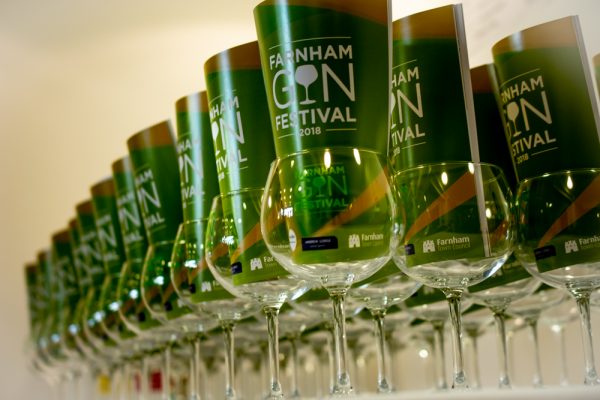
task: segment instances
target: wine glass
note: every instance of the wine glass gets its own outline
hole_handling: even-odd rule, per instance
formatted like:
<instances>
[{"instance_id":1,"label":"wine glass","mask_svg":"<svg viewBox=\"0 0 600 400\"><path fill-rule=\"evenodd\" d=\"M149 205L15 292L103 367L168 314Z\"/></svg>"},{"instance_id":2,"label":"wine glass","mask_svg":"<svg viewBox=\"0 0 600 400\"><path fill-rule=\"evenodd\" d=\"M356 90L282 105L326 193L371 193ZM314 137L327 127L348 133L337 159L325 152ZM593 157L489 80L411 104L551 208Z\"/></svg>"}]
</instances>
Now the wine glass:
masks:
<instances>
[{"instance_id":1,"label":"wine glass","mask_svg":"<svg viewBox=\"0 0 600 400\"><path fill-rule=\"evenodd\" d=\"M236 296L259 304L267 322L270 376L270 385L268 398L273 399L284 398L279 375L279 347L278 318L279 310L286 301L295 299L307 290L307 284L305 280L297 278L281 267L277 261L269 252L262 238L260 230L260 211L263 189L247 189L215 197L208 222L206 240L206 258L212 274L226 290Z\"/></svg>"},{"instance_id":2,"label":"wine glass","mask_svg":"<svg viewBox=\"0 0 600 400\"><path fill-rule=\"evenodd\" d=\"M170 364L172 353L172 347L178 339L192 331L200 331L204 329L203 324L179 298L171 280L171 259L177 232L183 218L179 173L179 164L170 122L162 121L135 134L127 140L127 144L131 161L140 214L144 222L148 244L148 248L144 260L141 277L141 297L150 313L164 325L155 330L169 338L163 350L164 361L163 386L163 397L170 397Z\"/></svg>"},{"instance_id":3,"label":"wine glass","mask_svg":"<svg viewBox=\"0 0 600 400\"><path fill-rule=\"evenodd\" d=\"M557 339L560 350L560 375L559 382L561 386L568 386L569 384L567 366L567 351L564 331L567 324L577 319L579 315L579 312L575 301L570 301L568 300L554 307L544 310L541 315L540 320L542 323L548 326Z\"/></svg>"},{"instance_id":4,"label":"wine glass","mask_svg":"<svg viewBox=\"0 0 600 400\"><path fill-rule=\"evenodd\" d=\"M417 319L412 324L419 324L424 321L428 322L431 327L431 346L433 351L434 365L434 372L435 386L437 390L447 390L446 373L445 342L445 337L444 333L447 321L450 315L445 296L442 291L428 286L422 286L415 294L405 301L404 305L407 313ZM461 301L461 307L468 308L471 304L472 300L467 297Z\"/></svg>"},{"instance_id":5,"label":"wine glass","mask_svg":"<svg viewBox=\"0 0 600 400\"><path fill-rule=\"evenodd\" d=\"M508 364L507 341L505 324L506 316L506 311L512 302L530 295L538 288L541 283L537 278L532 277L516 258L513 253L507 261L494 275L482 282L469 288L469 296L476 302L486 306L493 312L497 333L497 338L499 346L499 363L500 369L499 388L511 388Z\"/></svg>"},{"instance_id":6,"label":"wine glass","mask_svg":"<svg viewBox=\"0 0 600 400\"><path fill-rule=\"evenodd\" d=\"M371 277L354 285L349 292L350 296L356 300L362 302L370 313L374 323L374 335L376 339L377 372L377 393L390 393L392 389L390 382L388 361L386 355L386 339L384 321L388 308L394 305L399 304L411 296L421 287L421 283L417 282L396 268L393 261L389 261L386 265Z\"/></svg>"},{"instance_id":7,"label":"wine glass","mask_svg":"<svg viewBox=\"0 0 600 400\"><path fill-rule=\"evenodd\" d=\"M522 318L528 328L529 326L531 339L533 343L534 363L534 368L533 387L543 387L543 382L541 368L538 334L538 321L543 310L559 305L566 300L566 296L562 291L554 289L546 285L541 285L539 289L533 294L516 301L512 302L506 313L510 315Z\"/></svg>"},{"instance_id":8,"label":"wine glass","mask_svg":"<svg viewBox=\"0 0 600 400\"><path fill-rule=\"evenodd\" d=\"M441 289L448 301L453 329L454 369L453 388L467 388L468 384L464 373L461 334L461 297L467 287L477 284L493 274L507 259L512 251L513 233L513 219L510 208L511 194L501 169L491 164L466 162L445 163L424 165L399 172L393 177L399 209L404 209L399 215L398 245L393 257L403 272L426 285Z\"/></svg>"},{"instance_id":9,"label":"wine glass","mask_svg":"<svg viewBox=\"0 0 600 400\"><path fill-rule=\"evenodd\" d=\"M298 104L304 105L314 104L317 101L313 99L309 99L308 87L318 79L318 72L315 66L311 64L297 66L294 76L295 81L299 84L303 86L305 91L305 99Z\"/></svg>"},{"instance_id":10,"label":"wine glass","mask_svg":"<svg viewBox=\"0 0 600 400\"><path fill-rule=\"evenodd\" d=\"M344 302L348 290L352 283L366 278L377 271L389 260L395 210L387 177L385 163L377 153L361 149L336 147L336 148L307 150L278 159L272 166L265 189L261 213L261 229L264 240L270 252L283 267L293 274L319 284L327 290L333 302L336 371L333 395L347 395L353 392L347 367Z\"/></svg>"},{"instance_id":11,"label":"wine glass","mask_svg":"<svg viewBox=\"0 0 600 400\"><path fill-rule=\"evenodd\" d=\"M493 320L492 316L486 308L477 305L473 305L462 314L463 329L468 339L471 346L471 363L473 374L471 386L476 389L480 389L481 385L479 361L478 342L478 338L483 335Z\"/></svg>"},{"instance_id":12,"label":"wine glass","mask_svg":"<svg viewBox=\"0 0 600 400\"><path fill-rule=\"evenodd\" d=\"M600 169L581 169L579 170L557 172L523 180L520 184L517 193L517 232L518 238L515 252L517 256L530 273L549 285L565 290L575 298L580 312L585 366L585 376L584 381L586 385L596 385L600 383L595 364L590 319L590 293L600 286L600 198Z\"/></svg>"},{"instance_id":13,"label":"wine glass","mask_svg":"<svg viewBox=\"0 0 600 400\"><path fill-rule=\"evenodd\" d=\"M180 226L170 262L171 278L174 288L182 302L192 309L195 315L203 319L209 317L217 320L222 329L225 348L225 396L233 400L236 396L234 388L234 336L233 331L236 323L254 313L257 307L256 305L244 298L236 298L226 291L214 277L208 266L207 259L205 255L205 240L207 225L207 219L186 221Z\"/></svg>"},{"instance_id":14,"label":"wine glass","mask_svg":"<svg viewBox=\"0 0 600 400\"><path fill-rule=\"evenodd\" d=\"M298 399L302 397L300 392L298 376L299 368L298 346L301 336L305 330L315 325L319 322L316 318L285 303L281 308L279 317L280 325L280 336L289 342L289 353L291 372L291 379L290 398Z\"/></svg>"},{"instance_id":15,"label":"wine glass","mask_svg":"<svg viewBox=\"0 0 600 400\"><path fill-rule=\"evenodd\" d=\"M141 353L140 378L139 386L142 399L148 398L150 354L170 340L170 336L160 320L155 318L142 300L141 291L141 277L145 255L147 251L148 243L136 197L136 193L132 165L129 157L123 157L113 162L112 167L117 210L121 235L124 243L125 259L120 270L116 291L119 319L130 331L134 332L137 338L136 343Z\"/></svg>"}]
</instances>

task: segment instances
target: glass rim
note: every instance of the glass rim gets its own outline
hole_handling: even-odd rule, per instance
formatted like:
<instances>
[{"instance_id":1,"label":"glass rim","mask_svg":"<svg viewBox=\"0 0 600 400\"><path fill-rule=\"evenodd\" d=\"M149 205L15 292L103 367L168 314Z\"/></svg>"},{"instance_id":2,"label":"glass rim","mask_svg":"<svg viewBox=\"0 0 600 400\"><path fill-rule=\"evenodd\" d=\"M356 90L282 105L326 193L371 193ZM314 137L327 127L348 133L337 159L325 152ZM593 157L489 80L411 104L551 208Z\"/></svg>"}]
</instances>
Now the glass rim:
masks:
<instances>
[{"instance_id":1,"label":"glass rim","mask_svg":"<svg viewBox=\"0 0 600 400\"><path fill-rule=\"evenodd\" d=\"M405 169L397 171L392 174L392 179L398 176L406 173L418 171L418 170L432 167L447 166L451 167L456 166L468 166L469 164L488 167L492 169L498 170L500 173L504 175L503 169L498 165L486 162L462 161L447 161L443 162L422 164Z\"/></svg>"},{"instance_id":2,"label":"glass rim","mask_svg":"<svg viewBox=\"0 0 600 400\"><path fill-rule=\"evenodd\" d=\"M209 218L210 217L204 217L200 218L195 218L190 220L184 221L181 222L180 225L181 226L189 225L199 223L207 222Z\"/></svg>"},{"instance_id":3,"label":"glass rim","mask_svg":"<svg viewBox=\"0 0 600 400\"><path fill-rule=\"evenodd\" d=\"M219 193L220 194L214 196L212 202L213 202L217 199L222 199L248 193L257 192L264 192L264 187L255 187L251 188L244 188L231 191L228 192L223 194ZM207 217L207 219L209 218L211 217Z\"/></svg>"},{"instance_id":4,"label":"glass rim","mask_svg":"<svg viewBox=\"0 0 600 400\"><path fill-rule=\"evenodd\" d=\"M382 159L386 159L385 155L374 150L366 148L359 147L345 146L333 146L331 147L321 147L305 149L292 153L286 155L282 157L278 157L272 161L271 165L279 163L284 161L287 159L294 157L302 156L309 153L324 152L328 151L334 154L336 150L341 150L341 151L354 153L355 150L361 153L371 154L377 157Z\"/></svg>"},{"instance_id":5,"label":"glass rim","mask_svg":"<svg viewBox=\"0 0 600 400\"><path fill-rule=\"evenodd\" d=\"M560 176L574 175L591 174L600 172L600 167L590 167L588 168L580 168L564 170L551 172L531 177L525 178L519 182L518 181L518 186L521 186L531 182L553 177Z\"/></svg>"}]
</instances>

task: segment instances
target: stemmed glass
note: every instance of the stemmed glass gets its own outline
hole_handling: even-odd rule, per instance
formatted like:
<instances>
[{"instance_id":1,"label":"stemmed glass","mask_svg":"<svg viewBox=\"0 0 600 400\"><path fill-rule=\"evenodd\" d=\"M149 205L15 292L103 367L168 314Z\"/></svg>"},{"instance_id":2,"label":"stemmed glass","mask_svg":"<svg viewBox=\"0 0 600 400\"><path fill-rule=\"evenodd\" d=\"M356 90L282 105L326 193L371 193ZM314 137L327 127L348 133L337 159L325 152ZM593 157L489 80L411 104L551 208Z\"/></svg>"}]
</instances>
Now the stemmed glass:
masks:
<instances>
[{"instance_id":1,"label":"stemmed glass","mask_svg":"<svg viewBox=\"0 0 600 400\"><path fill-rule=\"evenodd\" d=\"M517 193L518 240L515 252L517 256L530 273L549 285L565 290L575 298L580 312L585 365L585 385L600 384L595 365L590 318L590 294L600 286L600 226L600 169L582 169L578 170L557 172L523 180L520 184Z\"/></svg>"},{"instance_id":2,"label":"stemmed glass","mask_svg":"<svg viewBox=\"0 0 600 400\"><path fill-rule=\"evenodd\" d=\"M566 301L561 304L543 311L540 320L543 324L548 326L557 339L560 350L560 375L559 382L561 386L568 386L569 384L567 366L567 350L565 340L565 335L564 331L567 324L577 319L579 313L575 301Z\"/></svg>"},{"instance_id":3,"label":"stemmed glass","mask_svg":"<svg viewBox=\"0 0 600 400\"><path fill-rule=\"evenodd\" d=\"M385 165L378 153L354 148L339 148L307 150L278 159L271 167L264 194L261 213L261 229L265 243L273 256L289 272L321 285L327 290L333 302L335 341L335 381L332 395L347 395L353 392L347 367L344 301L348 290L352 283L366 278L383 266L389 259L395 211Z\"/></svg>"},{"instance_id":4,"label":"stemmed glass","mask_svg":"<svg viewBox=\"0 0 600 400\"><path fill-rule=\"evenodd\" d=\"M500 369L499 388L511 388L508 364L507 341L505 324L506 318L506 311L510 304L533 293L539 286L541 282L528 273L513 254L507 261L494 275L482 282L469 288L469 295L476 302L486 306L493 312L497 333L497 338L499 346L499 363Z\"/></svg>"},{"instance_id":5,"label":"stemmed glass","mask_svg":"<svg viewBox=\"0 0 600 400\"><path fill-rule=\"evenodd\" d=\"M421 287L421 283L415 281L395 267L393 261L389 261L386 265L371 277L361 282L356 283L349 292L349 295L356 300L362 302L370 313L374 323L374 332L376 340L376 344L377 366L378 370L377 377L377 393L388 393L392 391L389 374L389 369L386 351L386 340L384 321L388 308L394 305L401 303L412 295Z\"/></svg>"},{"instance_id":6,"label":"stemmed glass","mask_svg":"<svg viewBox=\"0 0 600 400\"><path fill-rule=\"evenodd\" d=\"M225 397L229 399L236 399L236 394L234 388L235 371L234 366L234 340L233 331L236 323L252 314L256 310L256 306L244 299L234 297L224 289L214 277L208 267L205 251L205 234L207 227L207 219L183 222L180 227L175 243L170 263L170 270L173 287L181 301L193 310L194 315L203 320L206 325L205 332L211 328L206 318L216 318L221 326L225 348ZM194 341L194 355L198 357L200 335ZM199 369L201 365L195 365ZM197 386L195 390L200 390Z\"/></svg>"},{"instance_id":7,"label":"stemmed glass","mask_svg":"<svg viewBox=\"0 0 600 400\"><path fill-rule=\"evenodd\" d=\"M408 299L404 303L407 313L416 318L415 324L424 321L428 322L431 326L431 347L433 351L432 357L434 360L434 374L435 386L437 390L444 390L448 388L446 380L445 336L444 335L446 323L449 317L449 312L444 293L437 289L427 286L422 286L415 294ZM465 308L470 307L472 300L468 298L461 300L461 306Z\"/></svg>"},{"instance_id":8,"label":"stemmed glass","mask_svg":"<svg viewBox=\"0 0 600 400\"><path fill-rule=\"evenodd\" d=\"M426 285L441 289L447 298L450 310L454 355L454 371L453 388L467 388L468 384L464 373L461 334L461 297L466 288L484 280L501 267L512 251L513 231L513 218L510 211L511 194L501 169L491 164L464 162L425 165L401 171L393 177L399 209L403 209L398 218L398 232L399 244L394 254L397 265L408 275Z\"/></svg>"},{"instance_id":9,"label":"stemmed glass","mask_svg":"<svg viewBox=\"0 0 600 400\"><path fill-rule=\"evenodd\" d=\"M522 318L530 330L531 339L533 343L534 361L534 368L533 387L543 387L543 382L541 372L540 354L538 336L538 321L543 310L553 307L558 305L566 300L566 295L560 291L552 288L546 285L542 285L534 294L513 302L508 309L507 313L513 316Z\"/></svg>"},{"instance_id":10,"label":"stemmed glass","mask_svg":"<svg viewBox=\"0 0 600 400\"><path fill-rule=\"evenodd\" d=\"M295 399L302 398L299 388L298 377L299 366L298 345L301 336L306 329L318 323L318 320L310 315L288 305L284 304L281 308L279 318L280 324L280 335L289 342L289 353L291 373L291 380L290 397Z\"/></svg>"},{"instance_id":11,"label":"stemmed glass","mask_svg":"<svg viewBox=\"0 0 600 400\"><path fill-rule=\"evenodd\" d=\"M164 325L154 331L165 338L163 353L164 366L163 381L163 397L171 398L170 383L171 351L175 341L191 331L202 330L202 323L192 316L190 309L179 300L172 283L170 271L172 254L178 228L183 218L181 202L181 195L178 168L179 164L174 142L170 121L162 121L131 136L127 141L132 167L140 214L143 220L149 245L144 259L141 276L141 298L150 313Z\"/></svg>"},{"instance_id":12,"label":"stemmed glass","mask_svg":"<svg viewBox=\"0 0 600 400\"><path fill-rule=\"evenodd\" d=\"M490 313L487 309L481 306L474 305L472 306L462 314L464 332L465 332L471 346L471 359L472 373L471 387L477 389L481 388L478 345L478 338L483 335L488 327L493 321L492 315Z\"/></svg>"},{"instance_id":13,"label":"stemmed glass","mask_svg":"<svg viewBox=\"0 0 600 400\"><path fill-rule=\"evenodd\" d=\"M283 398L279 375L279 347L278 318L279 310L286 301L295 299L307 290L307 281L298 278L283 269L269 252L262 238L260 230L260 211L263 189L247 189L215 197L208 222L206 240L206 258L211 272L227 291L240 298L244 298L259 304L267 322L270 376L269 399Z\"/></svg>"}]
</instances>

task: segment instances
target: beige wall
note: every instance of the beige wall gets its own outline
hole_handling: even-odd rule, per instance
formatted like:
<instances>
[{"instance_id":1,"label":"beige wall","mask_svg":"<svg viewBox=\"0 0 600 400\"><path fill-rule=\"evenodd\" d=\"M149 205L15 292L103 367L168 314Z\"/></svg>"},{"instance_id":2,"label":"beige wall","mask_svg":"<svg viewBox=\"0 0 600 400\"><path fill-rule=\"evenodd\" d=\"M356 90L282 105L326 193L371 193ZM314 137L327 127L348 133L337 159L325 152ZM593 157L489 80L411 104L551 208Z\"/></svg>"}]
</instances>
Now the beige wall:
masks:
<instances>
[{"instance_id":1,"label":"beige wall","mask_svg":"<svg viewBox=\"0 0 600 400\"><path fill-rule=\"evenodd\" d=\"M162 119L172 117L174 100L204 87L202 68L204 60L222 49L254 39L255 34L251 10L256 1L220 0L215 2L183 0L77 1L5 0L0 3L0 258L3 275L0 281L0 399L40 398L46 387L26 371L22 350L27 332L27 323L22 265L49 243L49 234L63 227L74 212L74 205L88 196L89 185L109 174L109 163L126 153L125 139L133 133ZM465 11L472 66L491 61L489 49L496 40L526 26L571 14L580 14L590 55L600 51L600 2L589 0L507 0L503 1L465 0ZM448 1L397 0L393 2L395 19ZM570 346L580 346L577 335L571 335ZM494 377L495 365L491 363L486 373Z\"/></svg>"}]
</instances>

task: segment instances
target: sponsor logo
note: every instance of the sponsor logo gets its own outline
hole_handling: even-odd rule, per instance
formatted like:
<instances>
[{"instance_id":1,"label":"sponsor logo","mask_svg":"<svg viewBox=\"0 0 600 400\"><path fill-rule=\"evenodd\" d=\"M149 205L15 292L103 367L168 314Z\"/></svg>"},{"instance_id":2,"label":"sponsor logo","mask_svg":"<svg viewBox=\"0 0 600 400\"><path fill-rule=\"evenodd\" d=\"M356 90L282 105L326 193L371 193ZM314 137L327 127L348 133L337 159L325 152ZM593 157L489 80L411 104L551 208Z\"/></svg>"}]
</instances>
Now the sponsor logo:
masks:
<instances>
[{"instance_id":1,"label":"sponsor logo","mask_svg":"<svg viewBox=\"0 0 600 400\"><path fill-rule=\"evenodd\" d=\"M252 258L250 261L250 265L251 271L264 268L262 262L260 258Z\"/></svg>"},{"instance_id":2,"label":"sponsor logo","mask_svg":"<svg viewBox=\"0 0 600 400\"><path fill-rule=\"evenodd\" d=\"M567 254L573 252L578 252L579 250L577 243L575 240L569 240L564 243L565 253Z\"/></svg>"},{"instance_id":3,"label":"sponsor logo","mask_svg":"<svg viewBox=\"0 0 600 400\"><path fill-rule=\"evenodd\" d=\"M423 242L423 253L428 253L437 251L436 250L435 245L433 240L427 240Z\"/></svg>"},{"instance_id":4,"label":"sponsor logo","mask_svg":"<svg viewBox=\"0 0 600 400\"><path fill-rule=\"evenodd\" d=\"M361 244L359 235L355 234L351 234L348 238L348 247L351 248L357 248L361 247Z\"/></svg>"}]
</instances>

